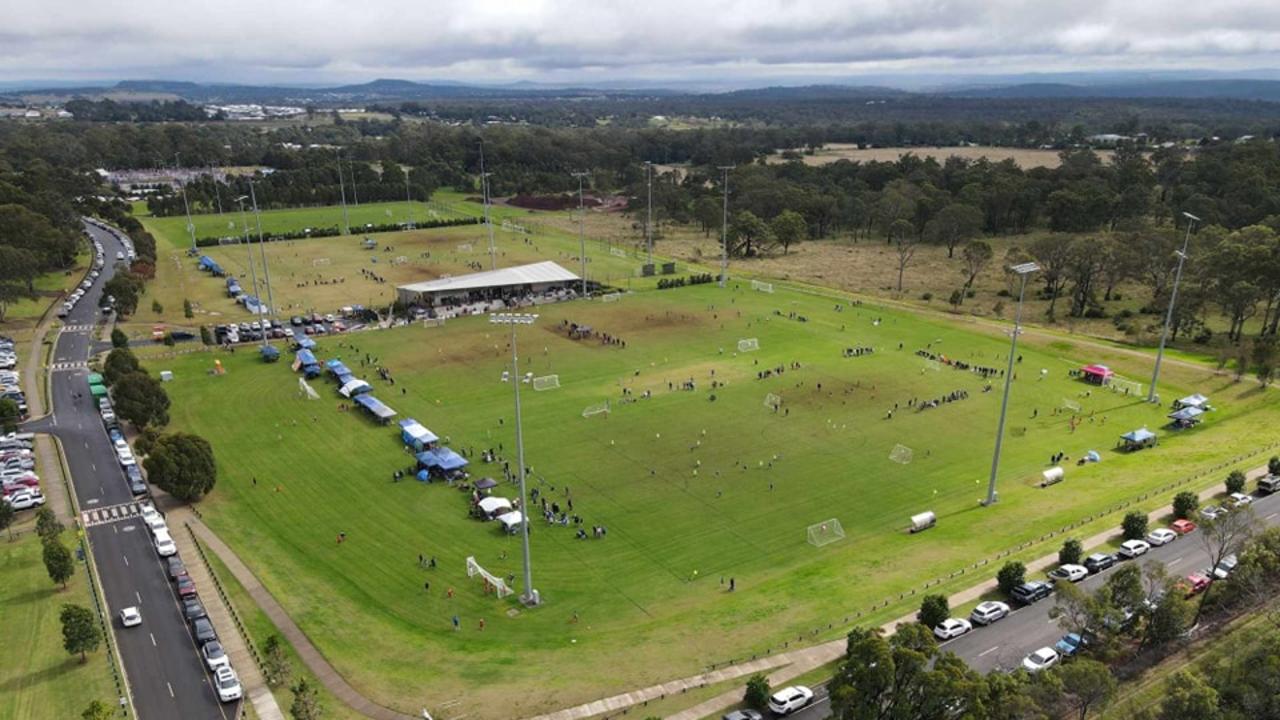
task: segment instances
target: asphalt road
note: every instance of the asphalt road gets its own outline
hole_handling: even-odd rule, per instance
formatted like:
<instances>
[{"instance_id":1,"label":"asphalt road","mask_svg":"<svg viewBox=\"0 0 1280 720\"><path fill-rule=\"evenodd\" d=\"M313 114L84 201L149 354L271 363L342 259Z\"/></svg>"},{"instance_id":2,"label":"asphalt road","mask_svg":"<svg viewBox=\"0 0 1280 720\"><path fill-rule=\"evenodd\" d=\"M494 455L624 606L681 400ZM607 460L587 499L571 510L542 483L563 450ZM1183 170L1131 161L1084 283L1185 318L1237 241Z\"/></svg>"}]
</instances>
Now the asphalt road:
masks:
<instances>
[{"instance_id":1,"label":"asphalt road","mask_svg":"<svg viewBox=\"0 0 1280 720\"><path fill-rule=\"evenodd\" d=\"M239 703L220 704L183 617L179 601L142 521L128 512L135 502L87 387L85 364L95 343L94 333L102 284L111 276L113 259L123 245L110 233L86 224L88 232L102 243L108 261L100 276L64 322L67 327L58 335L52 358L51 404L54 414L28 424L25 429L52 433L60 439L66 454L76 495L83 513L109 517L114 507L121 518L92 525L86 529L137 712L142 720L194 719L225 720L236 717ZM118 610L132 605L141 609L143 625L125 629L118 624Z\"/></svg>"},{"instance_id":2,"label":"asphalt road","mask_svg":"<svg viewBox=\"0 0 1280 720\"><path fill-rule=\"evenodd\" d=\"M954 653L981 673L1018 668L1024 657L1039 648L1054 645L1065 633L1048 614L1055 602L1051 596L1032 605L1020 608L1011 603L1014 608L1009 616L987 627L975 626L974 630L958 638L941 644L943 649ZM1172 577L1184 577L1190 573L1203 571L1210 566L1210 556L1196 531L1163 546L1153 548L1136 561L1144 564L1152 560L1164 564ZM1259 521L1268 526L1280 525L1280 493L1264 497L1255 497L1252 506ZM815 700L810 706L790 716L798 720L818 720L832 715L824 686L815 688ZM1113 570L1090 576L1079 584L1086 590L1096 590Z\"/></svg>"}]
</instances>

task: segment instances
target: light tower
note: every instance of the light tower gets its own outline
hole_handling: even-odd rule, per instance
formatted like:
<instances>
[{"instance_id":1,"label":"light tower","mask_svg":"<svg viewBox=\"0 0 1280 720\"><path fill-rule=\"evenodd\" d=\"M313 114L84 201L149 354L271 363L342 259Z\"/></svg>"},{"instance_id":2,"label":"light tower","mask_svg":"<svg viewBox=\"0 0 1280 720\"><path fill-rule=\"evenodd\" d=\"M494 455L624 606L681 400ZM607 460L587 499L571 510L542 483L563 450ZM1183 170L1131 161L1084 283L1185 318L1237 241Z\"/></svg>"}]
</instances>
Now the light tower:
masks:
<instances>
[{"instance_id":1,"label":"light tower","mask_svg":"<svg viewBox=\"0 0 1280 720\"><path fill-rule=\"evenodd\" d=\"M582 171L572 173L573 177L578 178L579 190L579 216L581 268L581 297L586 298L588 294L587 289L587 262L585 248L585 216L584 193L584 179L590 177L590 173Z\"/></svg>"},{"instance_id":2,"label":"light tower","mask_svg":"<svg viewBox=\"0 0 1280 720\"><path fill-rule=\"evenodd\" d=\"M1011 334L1011 347L1005 375L1003 394L987 494L983 505L989 506L997 503L996 483L1001 453L1003 436L1016 355L1017 339L1021 331L1020 322L1026 285L1028 276L1041 268L1035 262L1027 262L1009 268L1020 277L1020 289L1014 324Z\"/></svg>"},{"instance_id":3,"label":"light tower","mask_svg":"<svg viewBox=\"0 0 1280 720\"><path fill-rule=\"evenodd\" d=\"M722 255L721 270L719 282L719 287L724 288L727 282L728 254L727 236L728 226L727 216L729 185L729 172L735 166L729 165L718 167L722 171L723 199L722 222Z\"/></svg>"},{"instance_id":4,"label":"light tower","mask_svg":"<svg viewBox=\"0 0 1280 720\"><path fill-rule=\"evenodd\" d=\"M1160 340L1147 400L1152 403L1158 402L1157 385L1164 351L1176 302L1178 288L1188 250L1190 234L1195 223L1200 221L1199 217L1183 211L1182 215L1188 219L1188 225L1181 250L1176 252L1178 262L1170 299Z\"/></svg>"},{"instance_id":5,"label":"light tower","mask_svg":"<svg viewBox=\"0 0 1280 720\"><path fill-rule=\"evenodd\" d=\"M520 598L522 603L528 606L536 606L540 604L540 596L537 590L533 587L529 536L530 512L526 490L526 474L524 456L520 387L522 379L519 371L516 328L520 325L532 325L539 315L519 313L494 313L490 315L490 323L508 325L511 331L512 366L511 379L514 390L515 424L517 456L517 469L519 481L520 509L523 516L522 528L524 591Z\"/></svg>"}]
</instances>

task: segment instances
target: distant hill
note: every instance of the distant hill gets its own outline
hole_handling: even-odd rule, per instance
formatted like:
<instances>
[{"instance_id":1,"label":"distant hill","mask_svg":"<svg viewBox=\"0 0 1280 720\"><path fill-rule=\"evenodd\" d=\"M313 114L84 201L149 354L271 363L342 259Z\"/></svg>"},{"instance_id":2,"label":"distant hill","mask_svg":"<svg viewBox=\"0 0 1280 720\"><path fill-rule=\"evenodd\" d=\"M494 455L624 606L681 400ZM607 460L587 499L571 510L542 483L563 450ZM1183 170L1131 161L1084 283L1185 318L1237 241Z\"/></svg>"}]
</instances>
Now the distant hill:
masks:
<instances>
[{"instance_id":1,"label":"distant hill","mask_svg":"<svg viewBox=\"0 0 1280 720\"><path fill-rule=\"evenodd\" d=\"M1034 83L970 88L947 91L938 94L953 97L1028 98L1170 98L1193 99L1225 98L1274 102L1280 101L1280 81L1243 79L1212 79L1094 84Z\"/></svg>"}]
</instances>

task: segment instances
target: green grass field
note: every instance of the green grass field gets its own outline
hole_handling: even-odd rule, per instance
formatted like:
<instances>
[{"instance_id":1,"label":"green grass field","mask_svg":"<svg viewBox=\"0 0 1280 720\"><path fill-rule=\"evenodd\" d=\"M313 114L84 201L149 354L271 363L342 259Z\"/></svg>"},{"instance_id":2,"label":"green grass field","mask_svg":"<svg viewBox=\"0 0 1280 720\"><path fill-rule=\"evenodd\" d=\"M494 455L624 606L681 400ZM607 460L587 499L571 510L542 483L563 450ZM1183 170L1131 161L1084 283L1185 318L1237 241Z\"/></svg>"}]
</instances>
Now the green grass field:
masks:
<instances>
[{"instance_id":1,"label":"green grass field","mask_svg":"<svg viewBox=\"0 0 1280 720\"><path fill-rule=\"evenodd\" d=\"M865 306L835 310L833 300L783 290L763 295L736 283L730 292L709 286L631 294L616 304L578 302L539 308L538 326L522 330L522 371L560 375L560 389L524 395L527 459L546 498L565 505L569 492L586 525L608 526L605 540L575 540L574 529L533 524L535 583L547 603L533 612L486 595L463 571L469 554L499 575L520 574L518 539L467 517L467 494L443 485L390 480L409 461L395 431L340 409L331 382L317 381L322 400L302 401L287 363L263 365L252 351L219 355L229 373L210 377L213 355L199 353L149 362L153 370L174 370L172 426L205 434L218 452L222 479L201 507L210 525L240 553L330 660L352 683L381 702L410 711L460 700L457 712L484 718L532 714L701 670L705 665L776 647L828 622L839 635L841 618L1113 504L1272 440L1278 412L1271 394L1198 368L1166 363L1164 395L1203 391L1220 407L1201 430L1163 435L1160 448L1128 457L1110 452L1120 432L1163 423L1164 410L1086 386L1067 377L1069 368L1104 361L1128 377L1146 378L1149 359L1068 340L1025 338L1011 407L999 506L981 510L999 399L976 374L945 367L934 371L912 352L926 346L972 364L998 365L1008 337L991 329ZM374 372L359 365L366 353L396 376L394 387L377 381L378 395L404 416L414 416L460 449L513 451L511 388L498 379L508 360L505 334L478 317L435 328L410 327L323 340L319 356L341 358L372 381ZM1094 448L1105 462L1081 468L1069 463L1066 482L1045 491L1033 485L1052 452L1064 451L1074 460ZM806 543L807 525L839 518L847 539L820 549ZM625 348L566 338L564 321L584 323L628 341ZM903 532L908 516L927 508L939 513L938 528L914 537ZM916 413L907 402L965 390L969 398ZM1068 401L1082 405L1082 421L1073 433L1055 409ZM913 462L899 465L887 457L896 443L914 448ZM584 420L583 407L609 399L614 412ZM842 347L874 346L873 355L843 359ZM756 373L795 362L801 367L761 381ZM738 339L759 338L759 352L735 353ZM766 392L782 396L784 411L775 414L764 406ZM417 568L419 553L439 558L435 572ZM472 475L502 475L476 458ZM622 404L622 388L653 397ZM733 577L739 589L730 595L720 581ZM692 378L698 390L668 389Z\"/></svg>"},{"instance_id":2,"label":"green grass field","mask_svg":"<svg viewBox=\"0 0 1280 720\"><path fill-rule=\"evenodd\" d=\"M62 647L61 627L58 616L63 603L73 603L93 608L82 564L64 591L50 581L42 561L40 538L29 530L12 541L0 535L0 717L11 719L64 718L78 717L88 704L95 699L114 705L116 694L103 648L90 655L83 665L78 656L69 655Z\"/></svg>"}]
</instances>

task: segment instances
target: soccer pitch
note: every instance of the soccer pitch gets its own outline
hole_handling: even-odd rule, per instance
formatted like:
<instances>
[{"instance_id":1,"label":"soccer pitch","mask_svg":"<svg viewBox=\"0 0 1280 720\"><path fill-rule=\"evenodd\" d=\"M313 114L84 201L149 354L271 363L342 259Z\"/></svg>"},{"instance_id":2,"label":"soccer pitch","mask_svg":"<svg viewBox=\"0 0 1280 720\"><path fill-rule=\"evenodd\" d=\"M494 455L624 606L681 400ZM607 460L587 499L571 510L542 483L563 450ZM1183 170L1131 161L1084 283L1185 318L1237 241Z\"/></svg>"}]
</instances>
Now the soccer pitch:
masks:
<instances>
[{"instance_id":1,"label":"soccer pitch","mask_svg":"<svg viewBox=\"0 0 1280 720\"><path fill-rule=\"evenodd\" d=\"M153 360L151 370L173 369L171 429L196 431L211 440L220 462L220 485L200 506L207 521L242 557L332 663L363 693L408 712L458 700L457 712L480 718L525 716L701 671L706 665L812 640L809 630L834 625L827 638L844 633L843 617L1158 486L1274 439L1278 411L1267 395L1203 369L1166 363L1161 394L1205 392L1218 408L1202 428L1178 435L1161 429L1160 448L1124 456L1112 451L1119 434L1138 427L1160 428L1166 409L1083 384L1066 373L1086 362L1105 362L1127 377L1144 377L1151 359L1124 351L1025 336L1011 403L998 506L981 509L1002 381L944 365L932 370L914 351L925 348L974 365L1003 367L1008 336L977 326L802 294L781 286L768 295L735 281L727 291L708 285L632 294L616 303L578 302L540 307L537 325L520 329L521 372L558 376L559 388L523 396L526 458L542 496L583 517L585 529L606 526L604 539L575 539L576 528L533 522L534 579L545 606L525 611L512 599L498 601L465 575L468 555L521 590L520 539L467 516L468 494L446 486L391 478L411 461L394 429L342 408L331 381L316 381L322 400L302 400L287 362L262 364L253 349ZM506 331L473 318L320 340L319 358L340 358L375 385L377 397L473 454L472 477L502 477L502 468L479 460L490 447L515 463L511 386L499 380L509 360ZM1034 486L1052 453L1068 454L1067 481L1046 490ZM808 543L807 527L838 518L846 537L821 548ZM626 341L626 346L568 338L564 322L582 323ZM936 511L939 526L917 536L905 533L910 514ZM1081 404L1078 428L1055 410L1065 397ZM391 386L362 364L366 356L395 377ZM1102 452L1103 462L1078 468L1074 461L1090 450ZM582 409L607 400L612 412L584 418ZM912 448L909 465L890 459L897 444ZM917 411L916 405L958 392L957 400ZM759 350L736 352L742 338L757 338ZM207 374L215 356L228 368L222 377ZM419 554L438 559L435 570L419 568ZM887 611L898 615L919 601L909 598ZM514 498L514 486L501 481L495 492ZM846 357L845 348L875 349Z\"/></svg>"}]
</instances>

